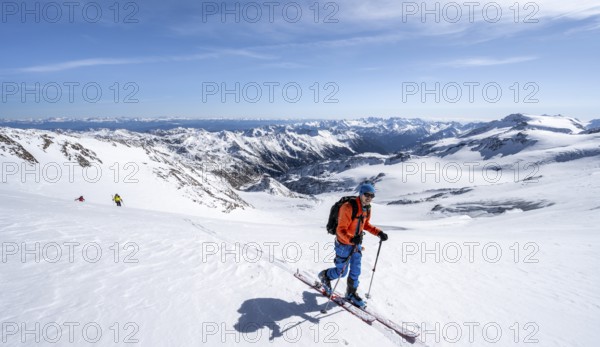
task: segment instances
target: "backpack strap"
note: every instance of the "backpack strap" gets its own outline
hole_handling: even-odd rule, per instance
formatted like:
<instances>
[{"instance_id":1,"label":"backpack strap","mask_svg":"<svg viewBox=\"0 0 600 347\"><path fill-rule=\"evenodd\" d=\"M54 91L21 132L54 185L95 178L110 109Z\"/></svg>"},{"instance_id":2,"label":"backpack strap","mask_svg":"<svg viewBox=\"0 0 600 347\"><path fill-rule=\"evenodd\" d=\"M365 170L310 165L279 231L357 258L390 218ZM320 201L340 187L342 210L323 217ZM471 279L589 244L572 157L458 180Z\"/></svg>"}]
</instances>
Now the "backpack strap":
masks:
<instances>
[{"instance_id":1,"label":"backpack strap","mask_svg":"<svg viewBox=\"0 0 600 347\"><path fill-rule=\"evenodd\" d=\"M358 214L358 205L355 199L351 199L347 202L349 202L352 208L352 215L351 219L353 220L356 219L356 218Z\"/></svg>"}]
</instances>

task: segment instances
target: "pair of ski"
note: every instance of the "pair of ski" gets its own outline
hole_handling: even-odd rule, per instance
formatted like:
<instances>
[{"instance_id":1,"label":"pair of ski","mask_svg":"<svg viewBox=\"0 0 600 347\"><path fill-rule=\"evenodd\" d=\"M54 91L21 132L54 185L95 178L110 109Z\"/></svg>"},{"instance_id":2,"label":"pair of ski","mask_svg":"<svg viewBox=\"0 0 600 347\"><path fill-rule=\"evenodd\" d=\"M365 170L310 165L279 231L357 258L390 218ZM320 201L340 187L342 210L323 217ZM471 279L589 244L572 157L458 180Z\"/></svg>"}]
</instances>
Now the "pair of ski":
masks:
<instances>
[{"instance_id":1,"label":"pair of ski","mask_svg":"<svg viewBox=\"0 0 600 347\"><path fill-rule=\"evenodd\" d=\"M405 338L413 340L420 335L418 330L409 329L382 316L368 307L360 308L356 306L344 298L341 294L334 292L331 296L332 301L356 316L368 324L372 324L373 322L377 321ZM293 275L297 278L326 297L330 297L325 290L320 282L311 279L298 271Z\"/></svg>"}]
</instances>

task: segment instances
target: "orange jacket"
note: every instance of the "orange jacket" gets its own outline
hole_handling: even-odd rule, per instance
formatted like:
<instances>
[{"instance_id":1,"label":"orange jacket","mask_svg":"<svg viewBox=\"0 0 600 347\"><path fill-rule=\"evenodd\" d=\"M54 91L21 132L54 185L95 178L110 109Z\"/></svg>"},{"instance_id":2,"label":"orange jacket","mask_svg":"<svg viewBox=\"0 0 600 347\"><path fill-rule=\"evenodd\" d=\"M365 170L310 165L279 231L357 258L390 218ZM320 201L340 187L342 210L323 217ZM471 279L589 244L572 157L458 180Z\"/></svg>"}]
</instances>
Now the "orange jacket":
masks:
<instances>
[{"instance_id":1,"label":"orange jacket","mask_svg":"<svg viewBox=\"0 0 600 347\"><path fill-rule=\"evenodd\" d=\"M361 202L359 197L357 197L358 212L355 219L352 219L352 207L349 201L340 206L338 217L338 224L336 232L337 239L340 243L350 245L354 244L350 240L354 237L359 219L359 217L365 215L362 223L360 232L366 230L374 235L378 235L381 231L381 230L370 224L370 213L363 212Z\"/></svg>"}]
</instances>

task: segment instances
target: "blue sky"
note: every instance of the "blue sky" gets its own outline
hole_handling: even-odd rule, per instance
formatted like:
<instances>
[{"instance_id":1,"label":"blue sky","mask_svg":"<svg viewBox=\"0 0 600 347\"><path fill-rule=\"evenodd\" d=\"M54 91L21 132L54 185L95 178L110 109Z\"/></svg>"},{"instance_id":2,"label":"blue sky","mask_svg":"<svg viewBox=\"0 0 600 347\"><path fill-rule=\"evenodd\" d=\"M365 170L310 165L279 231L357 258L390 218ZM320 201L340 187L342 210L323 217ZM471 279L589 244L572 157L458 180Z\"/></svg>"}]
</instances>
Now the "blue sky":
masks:
<instances>
[{"instance_id":1,"label":"blue sky","mask_svg":"<svg viewBox=\"0 0 600 347\"><path fill-rule=\"evenodd\" d=\"M351 118L369 116L455 120L496 119L511 113L562 114L588 120L600 117L599 101L600 3L592 1L562 1L426 2L381 0L313 1L178 1L170 3L152 0L135 1L3 2L0 11L0 37L3 43L0 58L0 118L93 117L172 117Z\"/></svg>"}]
</instances>

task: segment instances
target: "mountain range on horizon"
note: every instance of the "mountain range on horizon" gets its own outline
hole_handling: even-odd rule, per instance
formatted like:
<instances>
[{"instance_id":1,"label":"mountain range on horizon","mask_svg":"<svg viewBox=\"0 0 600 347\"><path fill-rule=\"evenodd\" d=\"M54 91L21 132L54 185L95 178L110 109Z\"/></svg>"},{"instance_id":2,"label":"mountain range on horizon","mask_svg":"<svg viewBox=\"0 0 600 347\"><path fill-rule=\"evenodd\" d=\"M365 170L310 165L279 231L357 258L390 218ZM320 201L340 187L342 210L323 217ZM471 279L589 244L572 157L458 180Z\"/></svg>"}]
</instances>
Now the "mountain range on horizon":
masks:
<instances>
[{"instance_id":1,"label":"mountain range on horizon","mask_svg":"<svg viewBox=\"0 0 600 347\"><path fill-rule=\"evenodd\" d=\"M466 125L485 123L489 121L479 120L465 121L452 119L444 120L432 120L418 117L412 118L395 117L368 117L347 119L343 118L328 119L314 118L240 118L229 118L225 117L213 118L169 117L59 117L37 118L22 118L18 119L6 118L0 118L0 126L12 127L26 129L30 128L44 130L70 130L79 131L103 129L108 129L112 130L123 129L140 132L149 132L155 130L167 130L180 127L187 128L203 129L209 131L234 130L243 130L273 125L294 125L319 122L331 123L342 122L366 122L381 121L400 122L404 121L454 123ZM600 127L600 118L583 121L576 118L562 115L549 115L543 114L547 117L563 117L570 118L588 128L595 128ZM523 115L521 112L514 115Z\"/></svg>"}]
</instances>

